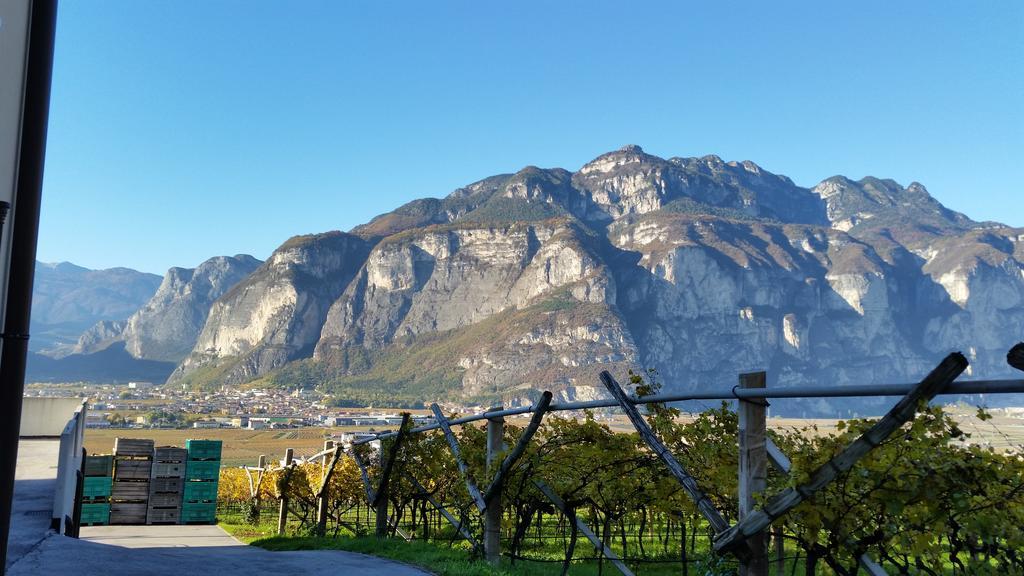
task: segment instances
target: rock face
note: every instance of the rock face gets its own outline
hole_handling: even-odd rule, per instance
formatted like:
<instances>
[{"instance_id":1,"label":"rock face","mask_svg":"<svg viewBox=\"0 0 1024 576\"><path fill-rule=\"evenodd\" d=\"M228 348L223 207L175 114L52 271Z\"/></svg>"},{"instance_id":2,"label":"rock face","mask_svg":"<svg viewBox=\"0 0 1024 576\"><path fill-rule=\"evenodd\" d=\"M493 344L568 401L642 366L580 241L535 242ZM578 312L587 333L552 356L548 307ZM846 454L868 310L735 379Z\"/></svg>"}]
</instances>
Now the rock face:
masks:
<instances>
[{"instance_id":1,"label":"rock face","mask_svg":"<svg viewBox=\"0 0 1024 576\"><path fill-rule=\"evenodd\" d=\"M601 369L656 368L669 389L734 384L738 371L768 369L770 384L906 381L919 378L950 350L962 350L972 358L974 375L1004 376L1004 356L1024 327L1024 229L974 221L939 204L920 183L903 187L889 179L832 177L809 189L749 162L726 162L715 156L661 159L631 145L592 160L576 172L532 167L478 181L441 199L416 200L351 231L289 240L257 271L214 304L197 343L171 380L189 384L231 384L259 378L285 386L317 386L343 399L382 402L460 397L517 402L546 387L564 398L591 398L600 394L595 377Z\"/></svg>"},{"instance_id":2,"label":"rock face","mask_svg":"<svg viewBox=\"0 0 1024 576\"><path fill-rule=\"evenodd\" d=\"M292 238L279 248L263 265L224 295L212 306L206 323L191 352L171 377L170 382L186 382L201 367L208 376L215 367L218 382L225 383L243 382L278 367L291 360L311 354L330 305L344 290L365 260L369 245L361 238L339 232Z\"/></svg>"},{"instance_id":3,"label":"rock face","mask_svg":"<svg viewBox=\"0 0 1024 576\"><path fill-rule=\"evenodd\" d=\"M260 265L260 261L248 255L213 257L193 269L170 268L153 297L125 321L102 321L83 334L73 352L77 354L92 354L104 349L116 342L124 342L126 351L132 358L176 363L180 362L192 349L214 301L247 276Z\"/></svg>"},{"instance_id":4,"label":"rock face","mask_svg":"<svg viewBox=\"0 0 1024 576\"><path fill-rule=\"evenodd\" d=\"M71 346L82 332L97 322L103 320L116 320L126 318L153 295L160 283L160 277L125 268L114 268L106 270L91 270L66 262L56 264L36 263L31 318L31 335L30 346L33 351L54 350L58 356L57 348Z\"/></svg>"}]
</instances>

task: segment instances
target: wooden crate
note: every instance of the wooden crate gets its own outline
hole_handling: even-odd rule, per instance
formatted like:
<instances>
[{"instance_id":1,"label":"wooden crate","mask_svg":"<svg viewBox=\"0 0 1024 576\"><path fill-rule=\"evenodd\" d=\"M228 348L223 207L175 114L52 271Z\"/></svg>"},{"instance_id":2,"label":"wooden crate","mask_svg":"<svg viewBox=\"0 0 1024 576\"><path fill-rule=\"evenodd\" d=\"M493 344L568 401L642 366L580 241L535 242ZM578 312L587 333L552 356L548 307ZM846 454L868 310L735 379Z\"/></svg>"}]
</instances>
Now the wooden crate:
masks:
<instances>
[{"instance_id":1,"label":"wooden crate","mask_svg":"<svg viewBox=\"0 0 1024 576\"><path fill-rule=\"evenodd\" d=\"M135 481L118 481L114 480L110 498L115 501L140 502L145 502L148 498L150 489L149 482Z\"/></svg>"},{"instance_id":2,"label":"wooden crate","mask_svg":"<svg viewBox=\"0 0 1024 576\"><path fill-rule=\"evenodd\" d=\"M112 478L102 476L84 477L82 495L83 499L108 498L111 496L112 484Z\"/></svg>"},{"instance_id":3,"label":"wooden crate","mask_svg":"<svg viewBox=\"0 0 1024 576\"><path fill-rule=\"evenodd\" d=\"M220 460L206 461L189 460L187 468L186 475L186 480L219 480L220 464Z\"/></svg>"},{"instance_id":4,"label":"wooden crate","mask_svg":"<svg viewBox=\"0 0 1024 576\"><path fill-rule=\"evenodd\" d=\"M184 478L151 478L150 483L150 489L151 493L181 493L183 489Z\"/></svg>"},{"instance_id":5,"label":"wooden crate","mask_svg":"<svg viewBox=\"0 0 1024 576\"><path fill-rule=\"evenodd\" d=\"M153 508L178 507L182 504L182 495L179 491L178 493L150 493L148 499L148 505Z\"/></svg>"},{"instance_id":6,"label":"wooden crate","mask_svg":"<svg viewBox=\"0 0 1024 576\"><path fill-rule=\"evenodd\" d=\"M99 477L106 476L112 476L113 464L113 455L92 455L85 457L84 468L84 475L87 477L95 476Z\"/></svg>"},{"instance_id":7,"label":"wooden crate","mask_svg":"<svg viewBox=\"0 0 1024 576\"><path fill-rule=\"evenodd\" d=\"M147 518L148 508L146 502L138 503L114 502L110 504L110 524L135 525L145 524Z\"/></svg>"},{"instance_id":8,"label":"wooden crate","mask_svg":"<svg viewBox=\"0 0 1024 576\"><path fill-rule=\"evenodd\" d=\"M142 480L149 480L152 472L152 462L148 460L117 460L114 469L114 478L117 480L135 479Z\"/></svg>"},{"instance_id":9,"label":"wooden crate","mask_svg":"<svg viewBox=\"0 0 1024 576\"><path fill-rule=\"evenodd\" d=\"M187 462L188 456L188 451L184 448L169 446L156 447L154 451L154 462L179 463Z\"/></svg>"},{"instance_id":10,"label":"wooden crate","mask_svg":"<svg viewBox=\"0 0 1024 576\"><path fill-rule=\"evenodd\" d=\"M154 441L149 439L138 439L116 438L114 448L114 455L118 458L145 458L152 459L154 452Z\"/></svg>"},{"instance_id":11,"label":"wooden crate","mask_svg":"<svg viewBox=\"0 0 1024 576\"><path fill-rule=\"evenodd\" d=\"M148 507L146 522L148 524L178 524L180 521L180 508L176 507Z\"/></svg>"},{"instance_id":12,"label":"wooden crate","mask_svg":"<svg viewBox=\"0 0 1024 576\"><path fill-rule=\"evenodd\" d=\"M218 491L218 483L215 481L190 481L184 483L183 500L187 502L216 502Z\"/></svg>"},{"instance_id":13,"label":"wooden crate","mask_svg":"<svg viewBox=\"0 0 1024 576\"><path fill-rule=\"evenodd\" d=\"M187 439L185 445L190 460L220 460L222 449L222 441L218 440L199 440Z\"/></svg>"}]
</instances>

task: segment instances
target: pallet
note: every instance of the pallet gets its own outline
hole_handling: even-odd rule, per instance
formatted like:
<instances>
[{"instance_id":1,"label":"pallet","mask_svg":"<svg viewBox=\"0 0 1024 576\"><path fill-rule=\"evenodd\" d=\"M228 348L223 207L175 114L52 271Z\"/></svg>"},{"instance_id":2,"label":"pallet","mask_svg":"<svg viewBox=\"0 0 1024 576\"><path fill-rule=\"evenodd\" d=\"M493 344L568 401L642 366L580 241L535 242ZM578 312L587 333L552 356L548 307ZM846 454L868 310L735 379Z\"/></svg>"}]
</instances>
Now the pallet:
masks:
<instances>
[{"instance_id":1,"label":"pallet","mask_svg":"<svg viewBox=\"0 0 1024 576\"><path fill-rule=\"evenodd\" d=\"M115 480L135 479L142 480L149 480L152 474L152 462L149 460L117 460L114 470L114 476Z\"/></svg>"},{"instance_id":2,"label":"pallet","mask_svg":"<svg viewBox=\"0 0 1024 576\"><path fill-rule=\"evenodd\" d=\"M185 444L188 454L189 460L207 461L212 460L220 460L222 449L222 441L218 440L200 440L188 439Z\"/></svg>"},{"instance_id":3,"label":"pallet","mask_svg":"<svg viewBox=\"0 0 1024 576\"><path fill-rule=\"evenodd\" d=\"M154 452L154 441L149 439L138 439L116 438L114 448L114 456L117 458L143 458L152 459Z\"/></svg>"},{"instance_id":4,"label":"pallet","mask_svg":"<svg viewBox=\"0 0 1024 576\"><path fill-rule=\"evenodd\" d=\"M111 493L111 499L117 501L145 501L148 499L150 488L148 481L114 481Z\"/></svg>"},{"instance_id":5,"label":"pallet","mask_svg":"<svg viewBox=\"0 0 1024 576\"><path fill-rule=\"evenodd\" d=\"M84 476L89 477L95 477L112 476L113 464L113 455L92 455L85 457L84 466Z\"/></svg>"},{"instance_id":6,"label":"pallet","mask_svg":"<svg viewBox=\"0 0 1024 576\"><path fill-rule=\"evenodd\" d=\"M180 493L183 491L184 479L180 477L173 477L169 478L151 478L149 482L151 493Z\"/></svg>"}]
</instances>

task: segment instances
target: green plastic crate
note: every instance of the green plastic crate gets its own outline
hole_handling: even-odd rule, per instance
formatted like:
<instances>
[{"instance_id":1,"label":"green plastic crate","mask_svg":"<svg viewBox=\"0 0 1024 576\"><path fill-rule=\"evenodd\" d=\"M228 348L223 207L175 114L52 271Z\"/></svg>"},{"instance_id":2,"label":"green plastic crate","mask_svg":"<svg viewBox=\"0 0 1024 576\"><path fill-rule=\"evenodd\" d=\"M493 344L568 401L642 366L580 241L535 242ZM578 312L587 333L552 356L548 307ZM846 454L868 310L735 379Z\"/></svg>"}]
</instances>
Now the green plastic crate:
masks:
<instances>
[{"instance_id":1,"label":"green plastic crate","mask_svg":"<svg viewBox=\"0 0 1024 576\"><path fill-rule=\"evenodd\" d=\"M218 460L221 458L222 446L222 441L218 440L196 440L190 439L186 441L185 446L188 451L188 458L191 460Z\"/></svg>"},{"instance_id":2,"label":"green plastic crate","mask_svg":"<svg viewBox=\"0 0 1024 576\"><path fill-rule=\"evenodd\" d=\"M186 476L186 480L219 480L220 460L210 461L196 461L190 460L187 465Z\"/></svg>"},{"instance_id":3,"label":"green plastic crate","mask_svg":"<svg viewBox=\"0 0 1024 576\"><path fill-rule=\"evenodd\" d=\"M218 483L215 481L190 481L184 483L184 493L183 500L187 502L216 501L218 490Z\"/></svg>"},{"instance_id":4,"label":"green plastic crate","mask_svg":"<svg viewBox=\"0 0 1024 576\"><path fill-rule=\"evenodd\" d=\"M181 523L194 522L213 522L216 518L216 503L189 503L187 502L182 505L180 519Z\"/></svg>"},{"instance_id":5,"label":"green plastic crate","mask_svg":"<svg viewBox=\"0 0 1024 576\"><path fill-rule=\"evenodd\" d=\"M106 524L109 522L110 510L110 503L104 503L88 504L82 504L80 524Z\"/></svg>"},{"instance_id":6,"label":"green plastic crate","mask_svg":"<svg viewBox=\"0 0 1024 576\"><path fill-rule=\"evenodd\" d=\"M112 488L112 478L99 476L89 477L84 477L82 498L95 498L110 497Z\"/></svg>"},{"instance_id":7,"label":"green plastic crate","mask_svg":"<svg viewBox=\"0 0 1024 576\"><path fill-rule=\"evenodd\" d=\"M88 477L91 476L112 476L113 464L113 455L90 455L85 457L84 468L84 475Z\"/></svg>"}]
</instances>

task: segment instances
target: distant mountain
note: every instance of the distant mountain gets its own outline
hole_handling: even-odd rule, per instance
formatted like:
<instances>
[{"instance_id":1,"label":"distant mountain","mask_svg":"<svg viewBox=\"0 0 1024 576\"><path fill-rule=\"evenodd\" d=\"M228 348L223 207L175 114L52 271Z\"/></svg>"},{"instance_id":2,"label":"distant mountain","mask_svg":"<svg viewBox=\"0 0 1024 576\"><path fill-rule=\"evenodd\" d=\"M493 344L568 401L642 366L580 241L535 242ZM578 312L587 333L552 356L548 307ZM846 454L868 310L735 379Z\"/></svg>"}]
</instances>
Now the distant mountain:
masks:
<instances>
[{"instance_id":1,"label":"distant mountain","mask_svg":"<svg viewBox=\"0 0 1024 576\"><path fill-rule=\"evenodd\" d=\"M28 359L29 382L66 382L89 381L111 383L125 383L131 381L164 382L176 365L172 363L136 359L127 353L123 342L117 342L97 352L89 354L74 354L57 359L44 355L30 352Z\"/></svg>"},{"instance_id":2,"label":"distant mountain","mask_svg":"<svg viewBox=\"0 0 1024 576\"><path fill-rule=\"evenodd\" d=\"M123 268L115 268L104 270L92 270L66 262L52 264L37 262L36 266L31 317L31 328L30 350L39 351L72 345L83 331L99 321L126 318L152 297L160 283L160 276Z\"/></svg>"},{"instance_id":3,"label":"distant mountain","mask_svg":"<svg viewBox=\"0 0 1024 576\"><path fill-rule=\"evenodd\" d=\"M130 375L146 374L151 379L163 381L192 348L214 301L259 267L260 261L248 255L213 257L193 269L171 268L147 301L141 302L126 314L120 309L122 319L102 319L80 334L74 344L60 346L30 358L28 369L29 378L39 380L58 380L78 376L82 379L128 380Z\"/></svg>"},{"instance_id":4,"label":"distant mountain","mask_svg":"<svg viewBox=\"0 0 1024 576\"><path fill-rule=\"evenodd\" d=\"M172 382L194 378L206 381L215 372L219 381L230 384L244 382L295 359L309 356L318 339L329 306L349 282L368 253L368 244L360 238L339 232L291 238L274 252L268 260L218 299L209 309L209 317L201 333L191 340L194 348L171 378ZM203 367L197 376L195 367Z\"/></svg>"},{"instance_id":5,"label":"distant mountain","mask_svg":"<svg viewBox=\"0 0 1024 576\"><path fill-rule=\"evenodd\" d=\"M944 207L921 185L867 177L856 182L839 175L806 189L749 161L727 162L715 156L663 159L629 146L600 156L574 172L533 167L481 180L439 199L416 200L350 231L288 240L257 272L216 301L194 348L176 370L170 381L191 387L236 384L257 379L276 385L316 387L345 399L380 404L453 397L519 402L546 387L566 398L599 396L596 374L603 369L656 368L670 391L706 385L732 386L739 371L766 368L771 384L907 381L920 377L950 350L962 350L971 358L974 375L1006 375L1004 356L1024 327L1024 229L978 222Z\"/></svg>"}]
</instances>

